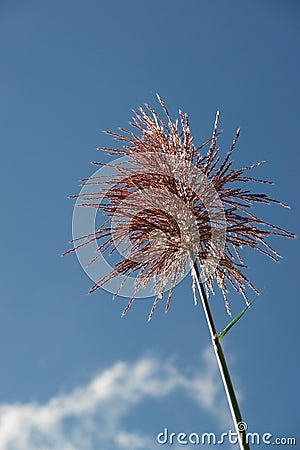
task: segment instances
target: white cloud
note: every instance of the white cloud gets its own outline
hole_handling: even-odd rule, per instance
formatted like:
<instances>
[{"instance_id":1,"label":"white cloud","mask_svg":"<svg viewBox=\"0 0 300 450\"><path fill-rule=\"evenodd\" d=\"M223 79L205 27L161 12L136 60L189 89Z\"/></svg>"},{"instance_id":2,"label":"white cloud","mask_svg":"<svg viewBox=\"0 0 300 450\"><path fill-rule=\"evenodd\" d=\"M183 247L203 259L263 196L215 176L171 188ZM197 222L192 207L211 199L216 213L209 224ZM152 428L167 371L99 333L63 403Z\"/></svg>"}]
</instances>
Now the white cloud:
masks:
<instances>
[{"instance_id":1,"label":"white cloud","mask_svg":"<svg viewBox=\"0 0 300 450\"><path fill-rule=\"evenodd\" d=\"M219 379L216 363L211 352L207 349L204 354L204 363L201 371L188 376L171 361L163 362L155 358L144 357L134 363L118 362L92 379L89 383L75 389L71 393L57 395L44 404L31 403L23 404L0 404L0 450L138 450L151 450L155 446L155 436L147 436L137 430L127 430L123 422L126 417L142 400L166 398L170 395L181 390L191 397L200 407L214 416L223 430L230 425L227 408Z\"/></svg>"}]
</instances>

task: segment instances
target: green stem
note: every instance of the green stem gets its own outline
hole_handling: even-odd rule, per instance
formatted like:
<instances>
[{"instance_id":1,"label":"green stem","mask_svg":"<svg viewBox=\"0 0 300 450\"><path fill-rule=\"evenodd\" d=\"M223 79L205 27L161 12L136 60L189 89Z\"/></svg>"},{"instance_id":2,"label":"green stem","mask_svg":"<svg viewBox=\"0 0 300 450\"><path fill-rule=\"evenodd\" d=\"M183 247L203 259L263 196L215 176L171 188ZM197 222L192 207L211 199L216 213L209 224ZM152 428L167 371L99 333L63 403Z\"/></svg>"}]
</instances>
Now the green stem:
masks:
<instances>
[{"instance_id":1,"label":"green stem","mask_svg":"<svg viewBox=\"0 0 300 450\"><path fill-rule=\"evenodd\" d=\"M203 283L201 282L199 270L195 260L192 267L197 284L201 299L212 341L215 354L228 401L234 424L239 441L240 449L243 450L250 450L249 444L246 441L246 434L245 430L240 430L238 425L242 422L242 418L229 372L219 337L218 337L209 305L205 289ZM242 425L239 426L243 429Z\"/></svg>"}]
</instances>

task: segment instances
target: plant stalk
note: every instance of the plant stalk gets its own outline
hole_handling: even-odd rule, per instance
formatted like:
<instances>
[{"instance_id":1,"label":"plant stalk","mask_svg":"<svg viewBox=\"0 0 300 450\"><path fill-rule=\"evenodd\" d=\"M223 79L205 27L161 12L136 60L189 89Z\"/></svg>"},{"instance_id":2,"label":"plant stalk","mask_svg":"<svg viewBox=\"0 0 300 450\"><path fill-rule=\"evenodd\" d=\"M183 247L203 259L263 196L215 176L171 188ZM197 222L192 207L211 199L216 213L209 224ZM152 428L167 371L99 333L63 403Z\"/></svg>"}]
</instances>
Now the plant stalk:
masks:
<instances>
[{"instance_id":1,"label":"plant stalk","mask_svg":"<svg viewBox=\"0 0 300 450\"><path fill-rule=\"evenodd\" d=\"M240 448L242 450L251 450L246 440L246 434L244 425L236 397L234 389L229 372L219 337L218 337L209 305L205 289L200 277L200 273L196 262L195 260L192 267L201 299L201 300L211 337L216 358L229 405L235 428L238 437Z\"/></svg>"}]
</instances>

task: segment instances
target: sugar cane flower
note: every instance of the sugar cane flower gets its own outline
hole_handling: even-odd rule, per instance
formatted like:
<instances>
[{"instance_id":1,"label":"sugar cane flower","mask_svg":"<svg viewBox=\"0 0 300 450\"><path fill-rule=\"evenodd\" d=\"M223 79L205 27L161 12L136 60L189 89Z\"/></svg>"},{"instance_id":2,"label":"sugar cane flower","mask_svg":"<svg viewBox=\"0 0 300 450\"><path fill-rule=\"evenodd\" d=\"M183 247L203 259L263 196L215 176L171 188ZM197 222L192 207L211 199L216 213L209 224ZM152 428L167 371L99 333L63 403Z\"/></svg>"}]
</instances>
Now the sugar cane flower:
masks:
<instances>
[{"instance_id":1,"label":"sugar cane flower","mask_svg":"<svg viewBox=\"0 0 300 450\"><path fill-rule=\"evenodd\" d=\"M90 293L114 278L122 278L116 296L129 278L134 277L134 290L123 314L125 314L143 287L151 284L155 298L149 317L150 319L157 304L167 291L166 312L169 307L173 290L176 285L189 270L196 260L200 264L202 280L208 292L214 292L215 284L222 290L228 314L230 310L227 295L229 284L247 300L247 286L257 293L256 289L244 273L246 268L240 251L242 247L250 247L277 261L280 255L267 243L267 238L272 235L294 238L292 233L262 220L251 211L255 203L287 205L262 193L255 193L243 187L247 183L272 183L248 176L248 171L261 165L263 161L238 169L233 168L231 156L240 133L238 130L228 151L223 159L217 146L219 114L217 113L211 138L198 147L194 145L189 126L188 116L179 111L179 119L173 122L163 100L157 96L166 118L162 118L148 105L136 112L131 123L132 130L120 129L120 133L106 132L124 145L120 149L103 147L99 149L120 157L112 164L113 173L104 180L94 177L84 180L84 186L89 186L89 191L77 194L77 205L96 209L108 218L95 231L73 240L74 247L65 253L77 250L92 242L97 242L97 254L93 260L107 252L120 254L121 258L110 271L92 286ZM196 302L194 275L191 271L194 296ZM103 163L93 163L101 167Z\"/></svg>"}]
</instances>

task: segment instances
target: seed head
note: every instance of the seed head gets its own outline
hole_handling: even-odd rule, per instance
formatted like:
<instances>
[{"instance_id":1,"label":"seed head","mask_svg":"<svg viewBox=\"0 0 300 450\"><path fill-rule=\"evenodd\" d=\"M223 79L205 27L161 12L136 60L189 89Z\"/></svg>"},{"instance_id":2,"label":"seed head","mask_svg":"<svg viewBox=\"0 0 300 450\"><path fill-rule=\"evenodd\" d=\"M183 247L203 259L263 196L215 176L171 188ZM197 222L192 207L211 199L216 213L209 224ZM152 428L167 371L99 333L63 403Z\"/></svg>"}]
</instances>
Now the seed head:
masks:
<instances>
[{"instance_id":1,"label":"seed head","mask_svg":"<svg viewBox=\"0 0 300 450\"><path fill-rule=\"evenodd\" d=\"M140 290L152 282L155 299L149 316L150 320L158 302L167 290L166 311L169 307L173 289L196 259L200 265L201 272L207 291L214 292L215 282L222 291L228 313L230 313L227 294L229 284L242 295L247 303L246 286L259 293L244 273L245 266L240 251L242 247L250 247L276 261L281 256L265 241L270 235L293 238L294 234L260 219L251 210L255 203L287 205L262 193L255 193L243 187L247 183L273 183L248 176L248 171L261 165L263 161L238 169L233 168L232 154L240 133L238 128L229 150L223 160L217 147L219 115L217 111L211 138L198 147L194 145L189 126L188 116L179 111L179 120L173 122L162 99L157 96L166 118L162 119L148 104L135 113L131 123L132 130L119 129L121 133L105 132L124 144L121 149L103 147L99 149L113 155L126 156L126 165L123 160L114 165L116 172L105 181L105 195L99 187L99 180L93 177L83 181L87 184L95 186L95 191L89 194L83 194L80 205L99 209L108 219L91 235L81 237L67 253L93 241L98 241L98 252L108 251L112 253L121 246L123 258L115 265L114 269L92 286L91 293L113 278L123 274L123 285L128 277L135 276L135 290L122 314L126 313ZM194 278L192 284L196 303Z\"/></svg>"}]
</instances>

